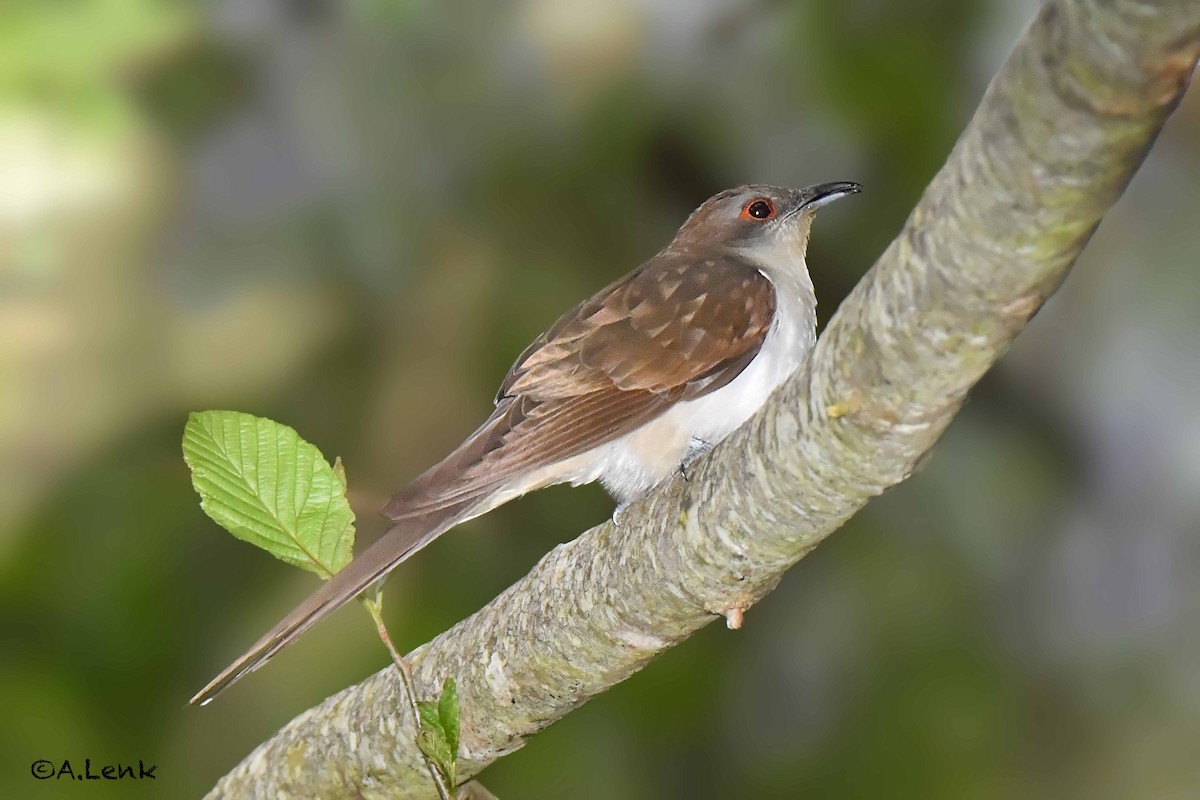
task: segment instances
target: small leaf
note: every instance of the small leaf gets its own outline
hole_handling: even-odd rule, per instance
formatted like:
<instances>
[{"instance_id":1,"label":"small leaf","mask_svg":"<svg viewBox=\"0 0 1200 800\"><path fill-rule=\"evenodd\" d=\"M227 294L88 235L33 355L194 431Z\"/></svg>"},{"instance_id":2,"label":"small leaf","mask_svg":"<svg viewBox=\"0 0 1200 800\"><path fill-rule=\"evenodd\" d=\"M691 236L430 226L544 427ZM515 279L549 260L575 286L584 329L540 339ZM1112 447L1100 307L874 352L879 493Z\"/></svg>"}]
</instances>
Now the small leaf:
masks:
<instances>
[{"instance_id":1,"label":"small leaf","mask_svg":"<svg viewBox=\"0 0 1200 800\"><path fill-rule=\"evenodd\" d=\"M459 711L456 684L454 678L447 678L444 683L442 693L438 703L438 713L446 741L447 741L452 757L456 759L459 743Z\"/></svg>"},{"instance_id":2,"label":"small leaf","mask_svg":"<svg viewBox=\"0 0 1200 800\"><path fill-rule=\"evenodd\" d=\"M459 717L456 684L452 678L447 678L438 701L417 701L420 720L420 730L417 737L418 745L446 780L447 786L456 786L456 764L459 736Z\"/></svg>"},{"instance_id":3,"label":"small leaf","mask_svg":"<svg viewBox=\"0 0 1200 800\"><path fill-rule=\"evenodd\" d=\"M261 547L282 560L328 578L345 566L353 556L354 518L338 475L315 446L303 440L292 428L273 421L238 412L208 411L190 414L183 437L184 458L192 472L193 485L201 497L201 507L212 519L237 537Z\"/></svg>"},{"instance_id":4,"label":"small leaf","mask_svg":"<svg viewBox=\"0 0 1200 800\"><path fill-rule=\"evenodd\" d=\"M422 728L430 728L436 730L444 739L445 737L438 711L438 703L434 701L417 701L418 709L420 717L420 724Z\"/></svg>"},{"instance_id":5,"label":"small leaf","mask_svg":"<svg viewBox=\"0 0 1200 800\"><path fill-rule=\"evenodd\" d=\"M450 753L448 745L445 740L438 732L431 728L423 727L418 734L417 741L419 747L443 775L449 778L454 767L450 764Z\"/></svg>"}]
</instances>

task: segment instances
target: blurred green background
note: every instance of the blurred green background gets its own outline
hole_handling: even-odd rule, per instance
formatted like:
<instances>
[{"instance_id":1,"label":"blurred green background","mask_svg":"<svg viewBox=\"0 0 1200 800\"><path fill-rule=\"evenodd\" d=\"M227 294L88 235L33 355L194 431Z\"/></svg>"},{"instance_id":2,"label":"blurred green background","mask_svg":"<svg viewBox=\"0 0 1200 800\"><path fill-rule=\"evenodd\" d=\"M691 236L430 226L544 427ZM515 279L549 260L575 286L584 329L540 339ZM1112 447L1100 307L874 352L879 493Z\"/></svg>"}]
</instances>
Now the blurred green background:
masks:
<instances>
[{"instance_id":1,"label":"blurred green background","mask_svg":"<svg viewBox=\"0 0 1200 800\"><path fill-rule=\"evenodd\" d=\"M658 250L701 199L734 183L860 180L867 192L822 213L809 256L824 321L898 229L1038 4L1033 0L775 1L528 0L506 4L424 0L159 2L152 0L6 1L0 19L0 797L195 797L292 716L388 663L364 613L344 611L206 709L188 708L186 698L314 587L315 580L226 535L200 513L178 446L187 411L227 407L277 418L346 463L363 542L384 528L374 512L390 493L453 446L486 414L493 389L521 347L569 306ZM489 769L481 779L502 798L884 797L893 798L1179 798L1200 796L1200 160L1200 92L1193 90L1067 283L982 384L921 473L868 508L797 567L735 634L715 624ZM548 549L609 515L611 504L598 488L548 490L504 508L439 541L388 582L389 622L398 645L413 647L467 615L523 574ZM30 777L32 760L159 763L157 782L67 785Z\"/></svg>"}]
</instances>

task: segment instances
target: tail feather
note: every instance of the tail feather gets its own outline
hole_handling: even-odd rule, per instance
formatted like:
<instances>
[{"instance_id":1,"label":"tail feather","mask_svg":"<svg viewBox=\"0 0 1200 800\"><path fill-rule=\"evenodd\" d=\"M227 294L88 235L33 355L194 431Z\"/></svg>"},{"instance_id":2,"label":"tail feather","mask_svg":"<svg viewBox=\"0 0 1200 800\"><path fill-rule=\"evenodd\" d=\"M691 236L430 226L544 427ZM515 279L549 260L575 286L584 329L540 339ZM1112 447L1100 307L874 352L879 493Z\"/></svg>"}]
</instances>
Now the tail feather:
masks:
<instances>
[{"instance_id":1,"label":"tail feather","mask_svg":"<svg viewBox=\"0 0 1200 800\"><path fill-rule=\"evenodd\" d=\"M478 498L470 498L451 505L402 519L358 557L330 579L192 698L191 703L207 704L218 694L246 674L256 669L320 620L364 591L395 567L455 525L475 515L474 511L479 503Z\"/></svg>"}]
</instances>

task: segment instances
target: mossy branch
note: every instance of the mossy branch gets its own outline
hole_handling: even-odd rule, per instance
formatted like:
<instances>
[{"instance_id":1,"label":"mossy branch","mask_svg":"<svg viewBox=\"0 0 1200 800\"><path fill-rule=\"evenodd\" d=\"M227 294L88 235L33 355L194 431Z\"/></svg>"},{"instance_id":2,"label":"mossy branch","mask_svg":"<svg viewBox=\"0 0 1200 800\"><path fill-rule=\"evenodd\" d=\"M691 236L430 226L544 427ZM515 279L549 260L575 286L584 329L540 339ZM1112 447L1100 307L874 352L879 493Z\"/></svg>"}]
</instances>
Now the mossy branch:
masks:
<instances>
[{"instance_id":1,"label":"mossy branch","mask_svg":"<svg viewBox=\"0 0 1200 800\"><path fill-rule=\"evenodd\" d=\"M689 470L689 478L662 487L622 514L621 525L602 524L550 553L525 577L475 614L410 655L419 695L434 695L447 676L457 680L462 713L459 777L470 777L567 713L646 665L652 658L723 614L731 622L774 587L783 573L878 493L906 478L952 420L967 393L1061 281L1107 210L1119 196L1186 88L1200 51L1200 2L1185 0L1053 0L1047 3L989 89L969 126L902 231L835 315L804 372L795 376L754 419ZM208 797L433 798L395 669L388 668L298 716L221 780Z\"/></svg>"}]
</instances>

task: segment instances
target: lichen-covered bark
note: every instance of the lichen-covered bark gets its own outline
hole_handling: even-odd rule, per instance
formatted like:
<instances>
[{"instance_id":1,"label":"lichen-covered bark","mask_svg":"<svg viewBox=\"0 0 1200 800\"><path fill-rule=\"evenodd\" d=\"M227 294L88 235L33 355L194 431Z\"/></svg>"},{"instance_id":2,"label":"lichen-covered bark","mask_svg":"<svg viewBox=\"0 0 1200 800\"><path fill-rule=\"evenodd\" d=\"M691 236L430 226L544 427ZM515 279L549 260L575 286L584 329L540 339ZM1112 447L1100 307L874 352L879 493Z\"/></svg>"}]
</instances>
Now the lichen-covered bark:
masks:
<instances>
[{"instance_id":1,"label":"lichen-covered bark","mask_svg":"<svg viewBox=\"0 0 1200 800\"><path fill-rule=\"evenodd\" d=\"M772 589L785 571L874 496L907 477L950 422L967 393L1061 281L1100 220L1125 186L1187 85L1200 51L1200 3L1195 0L1054 0L1046 5L986 94L975 117L897 238L835 315L805 370L790 380L762 412L689 472L624 512L620 525L603 524L549 553L528 575L481 610L412 654L419 694L432 696L446 675L457 678L462 708L461 776L471 776L577 706L643 667L650 659L723 614L735 625L743 611ZM300 715L219 782L209 797L432 798L435 794L414 744L414 729L391 667Z\"/></svg>"}]
</instances>

